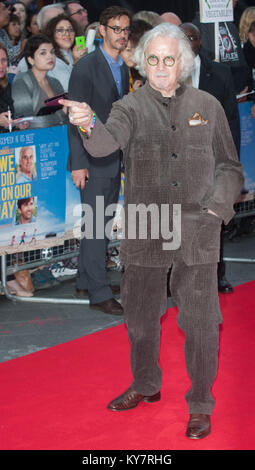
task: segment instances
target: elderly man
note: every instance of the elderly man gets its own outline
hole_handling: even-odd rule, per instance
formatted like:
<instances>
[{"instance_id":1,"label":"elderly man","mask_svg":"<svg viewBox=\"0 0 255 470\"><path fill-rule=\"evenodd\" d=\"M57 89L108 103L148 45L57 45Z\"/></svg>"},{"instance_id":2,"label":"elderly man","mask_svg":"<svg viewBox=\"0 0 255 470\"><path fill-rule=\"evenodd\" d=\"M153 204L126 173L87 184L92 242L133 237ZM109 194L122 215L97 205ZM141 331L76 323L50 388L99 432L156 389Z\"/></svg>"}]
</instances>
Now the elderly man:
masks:
<instances>
[{"instance_id":1,"label":"elderly man","mask_svg":"<svg viewBox=\"0 0 255 470\"><path fill-rule=\"evenodd\" d=\"M37 23L40 30L41 31L45 28L46 24L53 18L63 13L64 13L64 5L61 3L53 3L55 4L46 5L40 9L40 10L37 16Z\"/></svg>"},{"instance_id":2,"label":"elderly man","mask_svg":"<svg viewBox=\"0 0 255 470\"><path fill-rule=\"evenodd\" d=\"M37 177L35 166L35 162L34 149L33 147L22 147L20 151L19 160L19 168L17 174L16 182L19 183L31 182L31 181L36 179Z\"/></svg>"},{"instance_id":3,"label":"elderly man","mask_svg":"<svg viewBox=\"0 0 255 470\"><path fill-rule=\"evenodd\" d=\"M107 154L120 147L123 151L126 171L125 202L125 219L129 218L130 209L142 203L146 206L153 204L160 208L163 216L158 220L161 225L166 221L162 211L167 205L170 209L170 227L177 209L181 204L181 245L179 245L180 227L173 231L173 243L163 243L168 237L162 234L155 236L155 227L152 223L146 238L125 237L122 242L121 253L125 268L121 289L121 293L125 319L131 344L131 362L133 381L130 387L107 406L111 411L121 411L133 408L143 401L150 403L160 400L161 378L162 373L158 363L160 344L160 319L167 307L166 284L168 269L172 267L170 283L172 295L178 307L178 325L185 331L185 355L187 370L193 384L186 397L190 416L186 432L188 438L199 439L209 435L211 428L210 418L215 402L211 394L211 387L217 372L219 324L221 320L217 288L217 265L219 250L221 221L227 223L233 216L233 205L242 187L243 175L226 117L222 107L213 96L183 84L193 65L193 54L186 36L177 26L163 23L144 34L135 51L134 59L140 73L148 77L145 85L115 104L105 126L94 115L92 128L92 110L84 103L63 101L70 109L70 119L73 124L81 126L80 135L87 150L95 157ZM125 225L125 233L130 232Z\"/></svg>"},{"instance_id":4,"label":"elderly man","mask_svg":"<svg viewBox=\"0 0 255 470\"><path fill-rule=\"evenodd\" d=\"M241 137L239 112L235 92L234 84L230 67L228 65L216 62L209 59L201 53L201 39L199 29L194 25L190 23L183 23L180 27L189 39L191 47L195 55L195 63L191 77L192 85L211 94L220 101L225 112L236 148L239 156ZM218 266L218 290L222 293L229 293L233 292L233 287L225 277L226 267L223 257L224 245L224 226L222 226L221 234L220 255L220 260Z\"/></svg>"}]
</instances>

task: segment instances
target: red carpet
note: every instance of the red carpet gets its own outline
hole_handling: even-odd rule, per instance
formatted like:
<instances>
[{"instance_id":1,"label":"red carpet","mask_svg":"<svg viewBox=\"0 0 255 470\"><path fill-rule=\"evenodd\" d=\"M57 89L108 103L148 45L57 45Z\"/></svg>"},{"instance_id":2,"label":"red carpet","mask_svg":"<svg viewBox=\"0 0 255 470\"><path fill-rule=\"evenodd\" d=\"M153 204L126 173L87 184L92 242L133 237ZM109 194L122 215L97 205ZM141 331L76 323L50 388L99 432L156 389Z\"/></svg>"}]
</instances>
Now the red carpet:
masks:
<instances>
[{"instance_id":1,"label":"red carpet","mask_svg":"<svg viewBox=\"0 0 255 470\"><path fill-rule=\"evenodd\" d=\"M79 450L136 450L182 450L249 450L254 449L255 424L254 399L255 382L254 371L255 341L255 281L236 287L234 294L220 296L224 323L221 329L219 371L213 387L213 394L217 401L212 418L212 434L202 441L189 441L184 435L188 416L184 395L189 387L189 379L186 373L183 350L184 336L176 324L176 308L168 309L162 323L162 343L160 360L163 372L162 401L154 404L141 404L136 409L121 413L111 412L105 408L110 400L125 390L131 380L129 365L129 346L126 329L122 325L51 348L0 364L0 449L5 450L32 449Z\"/></svg>"}]
</instances>

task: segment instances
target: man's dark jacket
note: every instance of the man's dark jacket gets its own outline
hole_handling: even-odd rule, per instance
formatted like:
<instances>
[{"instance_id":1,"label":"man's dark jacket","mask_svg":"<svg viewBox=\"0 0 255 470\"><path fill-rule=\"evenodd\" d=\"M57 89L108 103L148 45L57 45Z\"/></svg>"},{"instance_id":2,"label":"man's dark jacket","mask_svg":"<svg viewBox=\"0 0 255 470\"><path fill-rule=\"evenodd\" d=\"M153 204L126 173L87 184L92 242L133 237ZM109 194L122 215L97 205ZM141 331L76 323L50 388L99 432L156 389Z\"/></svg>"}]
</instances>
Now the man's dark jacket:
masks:
<instances>
[{"instance_id":1,"label":"man's dark jacket","mask_svg":"<svg viewBox=\"0 0 255 470\"><path fill-rule=\"evenodd\" d=\"M240 119L233 80L230 68L227 65L215 62L200 54L201 64L200 72L199 89L207 92L217 98L220 102L225 111L232 135L238 154L240 153Z\"/></svg>"},{"instance_id":2,"label":"man's dark jacket","mask_svg":"<svg viewBox=\"0 0 255 470\"><path fill-rule=\"evenodd\" d=\"M98 47L95 51L80 59L75 65L70 78L69 87L69 99L88 103L103 123L105 123L110 113L113 103L121 98L120 97L111 70L101 50ZM69 139L70 153L68 163L68 169L71 171L86 168L88 168L90 176L99 177L116 177L120 168L120 151L118 150L106 159L93 159L84 148L81 141L77 127L69 124ZM129 89L129 75L127 66L123 64L121 70L123 95L128 93Z\"/></svg>"}]
</instances>

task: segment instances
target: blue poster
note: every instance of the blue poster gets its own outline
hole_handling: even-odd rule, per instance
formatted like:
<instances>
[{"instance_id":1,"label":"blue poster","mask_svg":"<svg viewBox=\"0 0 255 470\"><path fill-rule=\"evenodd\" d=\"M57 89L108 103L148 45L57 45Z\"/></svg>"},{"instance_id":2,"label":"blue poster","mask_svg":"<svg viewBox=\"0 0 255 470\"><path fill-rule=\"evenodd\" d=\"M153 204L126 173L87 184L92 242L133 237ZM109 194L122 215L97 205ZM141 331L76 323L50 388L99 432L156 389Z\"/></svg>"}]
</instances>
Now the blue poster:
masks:
<instances>
[{"instance_id":1,"label":"blue poster","mask_svg":"<svg viewBox=\"0 0 255 470\"><path fill-rule=\"evenodd\" d=\"M13 132L0 135L0 176L1 180L0 199L0 253L11 253L49 246L57 245L57 237L62 237L65 232L66 200L66 164L68 153L68 142L66 126L57 126L55 127Z\"/></svg>"},{"instance_id":2,"label":"blue poster","mask_svg":"<svg viewBox=\"0 0 255 470\"><path fill-rule=\"evenodd\" d=\"M239 109L241 128L241 145L240 160L243 166L244 173L245 177L245 188L251 191L255 191L255 118L251 114L251 108L254 103L252 102L245 102L239 104Z\"/></svg>"},{"instance_id":3,"label":"blue poster","mask_svg":"<svg viewBox=\"0 0 255 470\"><path fill-rule=\"evenodd\" d=\"M57 126L48 128L37 129L0 134L0 178L1 182L0 195L0 255L50 247L63 244L65 240L80 238L81 230L81 212L80 192L73 183L70 172L66 170L69 151L67 126ZM120 217L120 209L123 205L125 176L122 172L118 205L115 218L118 225Z\"/></svg>"}]
</instances>

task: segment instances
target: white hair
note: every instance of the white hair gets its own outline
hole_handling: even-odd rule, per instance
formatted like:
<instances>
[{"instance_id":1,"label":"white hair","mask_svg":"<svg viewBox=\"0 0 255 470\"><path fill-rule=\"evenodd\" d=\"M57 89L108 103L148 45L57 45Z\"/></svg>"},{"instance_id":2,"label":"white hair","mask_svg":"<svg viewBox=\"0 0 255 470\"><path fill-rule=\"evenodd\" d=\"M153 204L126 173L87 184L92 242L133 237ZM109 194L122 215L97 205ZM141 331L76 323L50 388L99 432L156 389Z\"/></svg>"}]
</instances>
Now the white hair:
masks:
<instances>
[{"instance_id":1,"label":"white hair","mask_svg":"<svg viewBox=\"0 0 255 470\"><path fill-rule=\"evenodd\" d=\"M40 30L42 30L45 25L43 21L44 12L52 8L59 8L60 12L60 14L62 9L64 14L64 4L62 3L52 3L54 4L47 5L41 8L37 16L37 23Z\"/></svg>"},{"instance_id":2,"label":"white hair","mask_svg":"<svg viewBox=\"0 0 255 470\"><path fill-rule=\"evenodd\" d=\"M163 36L178 40L179 48L179 52L181 56L181 71L179 79L180 82L184 81L190 74L192 70L194 63L194 54L192 50L188 39L181 29L177 26L172 24L166 23L161 23L155 27L144 34L141 38L135 50L133 55L133 59L135 63L135 68L137 69L141 76L146 77L145 64L145 52L150 42L154 39L159 36Z\"/></svg>"}]
</instances>

